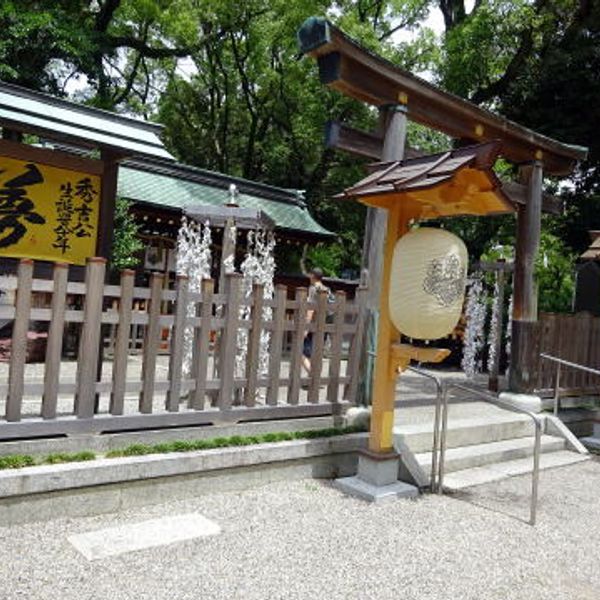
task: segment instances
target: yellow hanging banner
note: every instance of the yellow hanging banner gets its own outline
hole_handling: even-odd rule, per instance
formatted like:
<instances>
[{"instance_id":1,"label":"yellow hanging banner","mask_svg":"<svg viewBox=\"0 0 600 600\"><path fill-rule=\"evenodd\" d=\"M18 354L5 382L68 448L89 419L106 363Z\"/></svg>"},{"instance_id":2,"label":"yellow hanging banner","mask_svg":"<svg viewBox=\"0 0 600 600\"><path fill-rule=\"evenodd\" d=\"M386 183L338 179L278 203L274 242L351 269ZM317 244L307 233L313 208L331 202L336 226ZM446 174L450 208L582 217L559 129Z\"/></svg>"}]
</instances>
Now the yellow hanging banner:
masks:
<instances>
[{"instance_id":1,"label":"yellow hanging banner","mask_svg":"<svg viewBox=\"0 0 600 600\"><path fill-rule=\"evenodd\" d=\"M96 247L101 184L99 176L38 163L0 156L0 256L62 262L83 265L87 258L95 255Z\"/></svg>"}]
</instances>

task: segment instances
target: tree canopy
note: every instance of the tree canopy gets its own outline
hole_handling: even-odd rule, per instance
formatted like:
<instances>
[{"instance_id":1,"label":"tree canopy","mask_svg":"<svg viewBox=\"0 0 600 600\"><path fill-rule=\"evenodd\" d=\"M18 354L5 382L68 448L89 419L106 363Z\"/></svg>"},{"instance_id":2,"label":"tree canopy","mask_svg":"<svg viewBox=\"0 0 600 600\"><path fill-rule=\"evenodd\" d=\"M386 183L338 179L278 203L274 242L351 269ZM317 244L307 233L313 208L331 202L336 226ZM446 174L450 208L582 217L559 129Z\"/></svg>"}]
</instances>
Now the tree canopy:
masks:
<instances>
[{"instance_id":1,"label":"tree canopy","mask_svg":"<svg viewBox=\"0 0 600 600\"><path fill-rule=\"evenodd\" d=\"M365 165L357 158L323 147L323 132L327 119L343 120L364 129L376 126L376 111L320 86L314 62L299 57L295 35L300 24L310 15L325 15L368 47L413 72L424 74L442 87L560 140L590 146L590 158L562 192L567 202L566 214L547 223L547 231L576 253L587 245L587 229L600 227L600 102L600 6L591 0L277 0L35 0L26 3L6 0L0 4L0 78L32 88L72 96L93 105L137 114L166 124L166 141L171 151L184 162L281 186L303 189L310 207L323 224L340 235L326 262L331 272L359 264L364 211L359 207L330 200L331 196L361 177ZM506 220L458 220L455 225L478 256L490 240L503 235ZM429 151L451 142L420 127L410 127L410 143ZM441 15L442 31L424 27L430 15Z\"/></svg>"}]
</instances>

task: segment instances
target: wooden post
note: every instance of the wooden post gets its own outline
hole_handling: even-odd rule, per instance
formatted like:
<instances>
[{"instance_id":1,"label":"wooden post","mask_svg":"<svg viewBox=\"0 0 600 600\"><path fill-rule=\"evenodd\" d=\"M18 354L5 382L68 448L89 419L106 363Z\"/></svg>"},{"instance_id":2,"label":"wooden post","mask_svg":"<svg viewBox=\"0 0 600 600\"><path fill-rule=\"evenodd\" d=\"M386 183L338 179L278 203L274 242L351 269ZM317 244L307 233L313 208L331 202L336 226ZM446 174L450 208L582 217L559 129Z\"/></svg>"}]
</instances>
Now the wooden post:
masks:
<instances>
[{"instance_id":1,"label":"wooden post","mask_svg":"<svg viewBox=\"0 0 600 600\"><path fill-rule=\"evenodd\" d=\"M345 389L343 399L357 405L358 395L358 391L361 353L366 326L366 296L367 288L361 285L357 291L354 302L357 312L356 316L354 336L352 340L345 374L351 378Z\"/></svg>"},{"instance_id":2,"label":"wooden post","mask_svg":"<svg viewBox=\"0 0 600 600\"><path fill-rule=\"evenodd\" d=\"M328 376L329 380L327 395L328 402L334 404L339 402L339 384L341 360L342 345L344 333L344 328L346 316L346 293L343 291L337 291L336 296L334 326L334 331L331 340L331 350Z\"/></svg>"},{"instance_id":3,"label":"wooden post","mask_svg":"<svg viewBox=\"0 0 600 600\"><path fill-rule=\"evenodd\" d=\"M118 156L113 152L103 149L101 152L101 158L103 162L103 171L101 179L101 193L98 222L97 255L109 259L111 255L114 229L113 225L116 201L116 197L118 178Z\"/></svg>"},{"instance_id":4,"label":"wooden post","mask_svg":"<svg viewBox=\"0 0 600 600\"><path fill-rule=\"evenodd\" d=\"M127 269L122 271L118 314L119 318L115 343L114 347L112 380L113 384L110 402L110 413L114 415L119 415L123 414L126 383L127 366L132 314L132 306L135 272L132 270Z\"/></svg>"},{"instance_id":5,"label":"wooden post","mask_svg":"<svg viewBox=\"0 0 600 600\"><path fill-rule=\"evenodd\" d=\"M218 293L223 294L226 287L226 275L233 273L235 269L234 265L236 248L236 238L231 236L231 230L235 225L233 218L228 218L224 226L223 231L222 249L218 282L219 282Z\"/></svg>"},{"instance_id":6,"label":"wooden post","mask_svg":"<svg viewBox=\"0 0 600 600\"><path fill-rule=\"evenodd\" d=\"M264 298L264 288L263 284L253 283L251 318L251 328L249 334L245 370L246 384L244 402L246 406L254 406L256 401L256 394L257 386L261 335Z\"/></svg>"},{"instance_id":7,"label":"wooden post","mask_svg":"<svg viewBox=\"0 0 600 600\"><path fill-rule=\"evenodd\" d=\"M362 269L369 271L369 285L366 295L366 309L369 316L369 328L377 328L377 315L382 283L384 246L388 215L385 209L369 207L366 216L362 263ZM382 119L385 129L382 157L382 162L402 160L404 156L407 122L407 107L403 104L381 106ZM362 352L362 376L366 377L368 372L372 372L372 369L367 369L368 360L372 362L373 358L367 352L368 339L374 337L367 334L364 338L364 344ZM365 399L368 403L373 401L372 391L374 386L367 382Z\"/></svg>"},{"instance_id":8,"label":"wooden post","mask_svg":"<svg viewBox=\"0 0 600 600\"><path fill-rule=\"evenodd\" d=\"M95 410L95 384L99 377L98 368L98 362L100 354L102 309L104 294L104 284L106 265L106 259L101 257L88 258L85 279L85 286L86 292L84 308L84 320L81 334L78 357L77 384L75 411L79 418L92 418Z\"/></svg>"},{"instance_id":9,"label":"wooden post","mask_svg":"<svg viewBox=\"0 0 600 600\"><path fill-rule=\"evenodd\" d=\"M205 404L206 384L209 353L209 348L211 329L211 322L213 314L213 304L214 282L212 279L203 279L201 285L201 295L200 322L199 327L195 328L193 356L192 359L192 376L195 380L195 388L189 399L189 407L198 410L202 410Z\"/></svg>"},{"instance_id":10,"label":"wooden post","mask_svg":"<svg viewBox=\"0 0 600 600\"><path fill-rule=\"evenodd\" d=\"M156 374L156 362L160 337L160 318L162 297L163 273L154 272L151 276L150 281L150 299L148 309L148 320L143 345L142 374L142 389L139 399L139 411L144 414L152 414L153 406L154 393Z\"/></svg>"},{"instance_id":11,"label":"wooden post","mask_svg":"<svg viewBox=\"0 0 600 600\"><path fill-rule=\"evenodd\" d=\"M226 287L227 301L220 347L219 370L220 386L218 403L220 410L229 410L232 406L235 378L235 363L238 325L239 321L240 293L241 275L229 272L226 276Z\"/></svg>"},{"instance_id":12,"label":"wooden post","mask_svg":"<svg viewBox=\"0 0 600 600\"><path fill-rule=\"evenodd\" d=\"M299 402L302 372L302 357L304 338L307 326L306 319L307 288L297 288L295 296L296 306L294 324L294 330L289 371L290 373L290 384L287 402L291 405L297 405Z\"/></svg>"},{"instance_id":13,"label":"wooden post","mask_svg":"<svg viewBox=\"0 0 600 600\"><path fill-rule=\"evenodd\" d=\"M513 312L511 347L511 363L509 375L509 387L513 392L524 393L533 392L537 379L536 369L538 362L536 354L537 308L537 298L535 283L535 262L539 247L540 236L543 172L542 163L536 160L531 166L524 168L522 174L528 180L528 200L526 206L518 206L517 219L517 234L514 279Z\"/></svg>"},{"instance_id":14,"label":"wooden post","mask_svg":"<svg viewBox=\"0 0 600 600\"><path fill-rule=\"evenodd\" d=\"M393 453L393 435L395 392L397 374L391 360L392 344L397 340L398 334L390 319L389 310L389 296L391 268L394 247L397 240L403 232L401 228L401 212L399 205L395 205L388 213L386 239L383 257L383 271L381 277L378 332L374 373L372 410L369 443L369 448L372 452L381 453ZM406 222L402 224L406 228Z\"/></svg>"},{"instance_id":15,"label":"wooden post","mask_svg":"<svg viewBox=\"0 0 600 600\"><path fill-rule=\"evenodd\" d=\"M181 275L177 275L176 292L177 294L175 306L174 322L171 334L171 341L169 367L169 378L170 386L166 398L166 409L171 412L178 411L181 393L182 370L183 362L184 340L186 325L186 317L188 306L188 287L189 281L187 276Z\"/></svg>"},{"instance_id":16,"label":"wooden post","mask_svg":"<svg viewBox=\"0 0 600 600\"><path fill-rule=\"evenodd\" d=\"M16 293L15 308L9 368L9 387L6 405L6 421L19 421L21 417L21 410L24 385L24 378L27 350L27 335L29 327L31 303L31 293L33 273L33 259L22 259L19 264L17 280L18 284Z\"/></svg>"},{"instance_id":17,"label":"wooden post","mask_svg":"<svg viewBox=\"0 0 600 600\"><path fill-rule=\"evenodd\" d=\"M51 307L52 318L50 322L47 345L44 373L44 392L42 402L42 417L47 420L56 418L56 412L59 384L62 349L64 334L66 295L68 280L68 265L64 263L55 263L53 271L53 291Z\"/></svg>"},{"instance_id":18,"label":"wooden post","mask_svg":"<svg viewBox=\"0 0 600 600\"><path fill-rule=\"evenodd\" d=\"M318 403L319 399L320 385L322 372L325 340L325 330L327 314L328 300L328 294L326 290L320 289L317 293L315 315L313 318L315 328L313 332L313 349L310 361L311 363L310 382L307 397L308 403Z\"/></svg>"},{"instance_id":19,"label":"wooden post","mask_svg":"<svg viewBox=\"0 0 600 600\"><path fill-rule=\"evenodd\" d=\"M269 381L268 385L266 401L267 405L277 405L278 401L282 348L284 332L286 303L287 297L287 289L285 285L277 284L275 291L275 307L273 315L270 345L270 352L268 377Z\"/></svg>"}]
</instances>

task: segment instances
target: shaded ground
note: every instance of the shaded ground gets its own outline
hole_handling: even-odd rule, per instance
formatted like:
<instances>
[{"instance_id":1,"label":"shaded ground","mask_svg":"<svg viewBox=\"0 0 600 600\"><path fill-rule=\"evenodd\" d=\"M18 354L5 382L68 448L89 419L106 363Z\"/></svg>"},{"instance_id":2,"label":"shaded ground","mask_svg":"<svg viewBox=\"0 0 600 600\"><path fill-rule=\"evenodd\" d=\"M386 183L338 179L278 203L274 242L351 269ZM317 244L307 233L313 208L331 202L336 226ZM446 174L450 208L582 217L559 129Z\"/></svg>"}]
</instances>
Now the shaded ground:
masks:
<instances>
[{"instance_id":1,"label":"shaded ground","mask_svg":"<svg viewBox=\"0 0 600 600\"><path fill-rule=\"evenodd\" d=\"M232 599L352 599L593 600L600 598L600 463L597 459L571 467L541 473L539 523L534 529L523 522L528 512L529 477L522 477L476 488L459 498L428 496L373 506L344 496L327 483L308 481L275 484L238 493L216 494L115 515L52 522L0 529L0 599L135 600ZM219 523L224 532L215 536L89 562L66 541L69 535L160 516L188 513L196 511Z\"/></svg>"}]
</instances>

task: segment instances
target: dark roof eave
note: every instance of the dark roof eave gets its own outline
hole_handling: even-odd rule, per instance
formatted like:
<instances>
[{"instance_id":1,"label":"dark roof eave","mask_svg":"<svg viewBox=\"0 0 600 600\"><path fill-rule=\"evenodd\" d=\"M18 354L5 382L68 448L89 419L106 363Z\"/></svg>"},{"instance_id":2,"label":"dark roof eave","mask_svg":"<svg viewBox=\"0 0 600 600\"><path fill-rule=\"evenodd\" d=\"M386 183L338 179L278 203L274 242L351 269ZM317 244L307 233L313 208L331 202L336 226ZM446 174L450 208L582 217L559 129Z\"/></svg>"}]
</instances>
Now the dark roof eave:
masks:
<instances>
[{"instance_id":1,"label":"dark roof eave","mask_svg":"<svg viewBox=\"0 0 600 600\"><path fill-rule=\"evenodd\" d=\"M250 181L245 179L175 162L156 160L148 160L126 159L122 164L127 167L202 184L227 190L233 182L240 192L277 202L290 204L305 208L306 204L301 198L300 191L281 188L262 183Z\"/></svg>"}]
</instances>

